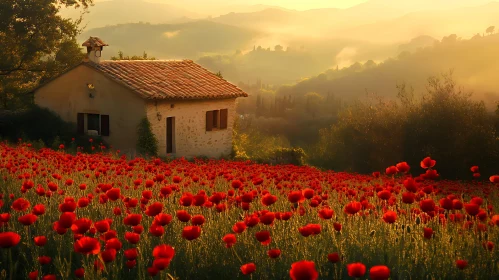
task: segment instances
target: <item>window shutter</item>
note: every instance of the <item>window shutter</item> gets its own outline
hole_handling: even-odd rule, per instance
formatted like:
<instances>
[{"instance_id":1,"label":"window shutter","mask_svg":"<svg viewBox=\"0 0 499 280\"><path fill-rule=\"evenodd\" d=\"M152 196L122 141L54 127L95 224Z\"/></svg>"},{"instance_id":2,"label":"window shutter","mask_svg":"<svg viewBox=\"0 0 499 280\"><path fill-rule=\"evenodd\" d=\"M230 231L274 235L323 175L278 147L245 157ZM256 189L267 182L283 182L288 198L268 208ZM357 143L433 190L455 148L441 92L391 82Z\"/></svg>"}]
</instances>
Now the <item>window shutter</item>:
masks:
<instances>
[{"instance_id":1,"label":"window shutter","mask_svg":"<svg viewBox=\"0 0 499 280\"><path fill-rule=\"evenodd\" d=\"M82 135L84 134L84 114L82 113L77 113L77 134Z\"/></svg>"},{"instance_id":2,"label":"window shutter","mask_svg":"<svg viewBox=\"0 0 499 280\"><path fill-rule=\"evenodd\" d=\"M101 135L104 136L109 136L110 133L109 128L109 115L101 115Z\"/></svg>"},{"instance_id":3,"label":"window shutter","mask_svg":"<svg viewBox=\"0 0 499 280\"><path fill-rule=\"evenodd\" d=\"M228 109L221 109L220 112L220 129L226 129L228 125Z\"/></svg>"},{"instance_id":4,"label":"window shutter","mask_svg":"<svg viewBox=\"0 0 499 280\"><path fill-rule=\"evenodd\" d=\"M213 125L213 111L207 111L206 114L206 131L212 131Z\"/></svg>"}]
</instances>

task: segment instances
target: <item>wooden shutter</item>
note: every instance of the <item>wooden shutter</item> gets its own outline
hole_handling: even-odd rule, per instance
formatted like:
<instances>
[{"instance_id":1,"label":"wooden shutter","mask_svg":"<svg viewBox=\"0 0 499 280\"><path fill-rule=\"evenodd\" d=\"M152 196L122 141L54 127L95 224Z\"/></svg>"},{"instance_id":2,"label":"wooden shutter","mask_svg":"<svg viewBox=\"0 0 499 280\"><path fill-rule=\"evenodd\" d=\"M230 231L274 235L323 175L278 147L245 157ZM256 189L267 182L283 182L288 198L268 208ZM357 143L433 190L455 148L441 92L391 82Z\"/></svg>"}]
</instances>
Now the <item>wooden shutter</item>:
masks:
<instances>
[{"instance_id":1,"label":"wooden shutter","mask_svg":"<svg viewBox=\"0 0 499 280\"><path fill-rule=\"evenodd\" d=\"M109 115L101 115L101 135L104 136L109 136L110 132L109 127Z\"/></svg>"},{"instance_id":2,"label":"wooden shutter","mask_svg":"<svg viewBox=\"0 0 499 280\"><path fill-rule=\"evenodd\" d=\"M84 114L82 113L77 113L77 134L82 135L84 134Z\"/></svg>"},{"instance_id":3,"label":"wooden shutter","mask_svg":"<svg viewBox=\"0 0 499 280\"><path fill-rule=\"evenodd\" d=\"M206 131L212 131L213 127L213 111L207 111L206 114Z\"/></svg>"},{"instance_id":4,"label":"wooden shutter","mask_svg":"<svg viewBox=\"0 0 499 280\"><path fill-rule=\"evenodd\" d=\"M228 109L221 109L220 112L220 129L227 129L228 123Z\"/></svg>"}]
</instances>

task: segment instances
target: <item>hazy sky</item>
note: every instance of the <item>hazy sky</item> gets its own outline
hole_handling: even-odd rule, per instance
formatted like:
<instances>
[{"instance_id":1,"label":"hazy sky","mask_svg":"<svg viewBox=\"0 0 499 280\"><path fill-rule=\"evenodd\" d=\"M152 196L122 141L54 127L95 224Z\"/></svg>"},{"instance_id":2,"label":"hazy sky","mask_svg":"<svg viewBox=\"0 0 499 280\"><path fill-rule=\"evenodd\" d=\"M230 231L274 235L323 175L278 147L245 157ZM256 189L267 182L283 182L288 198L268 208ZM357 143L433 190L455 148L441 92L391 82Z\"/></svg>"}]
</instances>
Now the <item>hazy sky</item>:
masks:
<instances>
[{"instance_id":1,"label":"hazy sky","mask_svg":"<svg viewBox=\"0 0 499 280\"><path fill-rule=\"evenodd\" d=\"M321 8L348 8L367 1L368 0L148 0L151 2L161 2L183 7L187 7L187 5L197 5L196 10L202 7L210 8L214 6L227 6L250 5L256 5L260 4L265 5L278 6L289 9L303 10Z\"/></svg>"}]
</instances>

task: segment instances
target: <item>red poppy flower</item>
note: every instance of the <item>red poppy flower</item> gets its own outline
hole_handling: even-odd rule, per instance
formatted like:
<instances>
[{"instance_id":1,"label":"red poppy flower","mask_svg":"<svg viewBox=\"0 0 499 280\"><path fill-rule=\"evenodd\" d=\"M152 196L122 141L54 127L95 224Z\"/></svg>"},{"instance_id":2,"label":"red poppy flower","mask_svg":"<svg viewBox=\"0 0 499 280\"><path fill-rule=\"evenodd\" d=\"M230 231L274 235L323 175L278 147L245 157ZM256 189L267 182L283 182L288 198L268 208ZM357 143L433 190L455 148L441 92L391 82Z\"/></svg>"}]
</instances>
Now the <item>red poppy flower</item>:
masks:
<instances>
[{"instance_id":1,"label":"red poppy flower","mask_svg":"<svg viewBox=\"0 0 499 280\"><path fill-rule=\"evenodd\" d=\"M170 262L170 260L165 258L158 258L153 261L153 267L160 271L164 270L165 269L169 266Z\"/></svg>"},{"instance_id":2,"label":"red poppy flower","mask_svg":"<svg viewBox=\"0 0 499 280\"><path fill-rule=\"evenodd\" d=\"M117 251L114 249L107 249L101 252L101 256L104 262L108 263L113 261L115 260Z\"/></svg>"},{"instance_id":3,"label":"red poppy flower","mask_svg":"<svg viewBox=\"0 0 499 280\"><path fill-rule=\"evenodd\" d=\"M362 205L361 203L356 201L352 201L345 206L344 211L344 212L348 214L353 215L360 211L362 207Z\"/></svg>"},{"instance_id":4,"label":"red poppy flower","mask_svg":"<svg viewBox=\"0 0 499 280\"><path fill-rule=\"evenodd\" d=\"M154 223L158 224L159 225L164 226L168 225L171 221L172 220L172 216L168 214L163 213L159 213L161 214L156 215L154 219Z\"/></svg>"},{"instance_id":5,"label":"red poppy flower","mask_svg":"<svg viewBox=\"0 0 499 280\"><path fill-rule=\"evenodd\" d=\"M333 216L334 215L334 211L332 209L328 208L322 208L322 209L318 211L318 214L321 219L331 219Z\"/></svg>"},{"instance_id":6,"label":"red poppy flower","mask_svg":"<svg viewBox=\"0 0 499 280\"><path fill-rule=\"evenodd\" d=\"M241 233L245 231L247 227L245 223L243 222L236 222L232 228L233 232L236 233L240 234Z\"/></svg>"},{"instance_id":7,"label":"red poppy flower","mask_svg":"<svg viewBox=\"0 0 499 280\"><path fill-rule=\"evenodd\" d=\"M390 276L390 271L388 267L387 266L379 265L377 266L373 266L370 270L369 275L371 279L372 280L387 280Z\"/></svg>"},{"instance_id":8,"label":"red poppy flower","mask_svg":"<svg viewBox=\"0 0 499 280\"><path fill-rule=\"evenodd\" d=\"M147 268L148 274L152 277L156 276L159 272L159 270L153 266L154 267L149 267Z\"/></svg>"},{"instance_id":9,"label":"red poppy flower","mask_svg":"<svg viewBox=\"0 0 499 280\"><path fill-rule=\"evenodd\" d=\"M491 181L489 182L495 183L499 183L499 175L492 175L494 176L490 176L489 180Z\"/></svg>"},{"instance_id":10,"label":"red poppy flower","mask_svg":"<svg viewBox=\"0 0 499 280\"><path fill-rule=\"evenodd\" d=\"M153 257L156 259L165 259L169 261L171 261L173 258L175 254L174 248L168 245L163 244L156 246L153 250Z\"/></svg>"},{"instance_id":11,"label":"red poppy flower","mask_svg":"<svg viewBox=\"0 0 499 280\"><path fill-rule=\"evenodd\" d=\"M155 216L162 212L163 208L163 204L159 202L155 202L148 206L147 210L145 212L146 215L151 216Z\"/></svg>"},{"instance_id":12,"label":"red poppy flower","mask_svg":"<svg viewBox=\"0 0 499 280\"><path fill-rule=\"evenodd\" d=\"M37 280L39 275L39 273L36 269L36 271L33 271L28 274L28 278L31 280Z\"/></svg>"},{"instance_id":13,"label":"red poppy flower","mask_svg":"<svg viewBox=\"0 0 499 280\"><path fill-rule=\"evenodd\" d=\"M33 207L32 213L35 215L40 216L44 214L45 212L45 206L42 204L38 204Z\"/></svg>"},{"instance_id":14,"label":"red poppy flower","mask_svg":"<svg viewBox=\"0 0 499 280\"><path fill-rule=\"evenodd\" d=\"M26 211L30 206L30 202L27 200L23 198L17 198L12 204L11 208L17 211Z\"/></svg>"},{"instance_id":15,"label":"red poppy flower","mask_svg":"<svg viewBox=\"0 0 499 280\"><path fill-rule=\"evenodd\" d=\"M391 175L395 175L397 172L397 167L395 166L389 166L391 167L387 167L385 171L386 175L391 176Z\"/></svg>"},{"instance_id":16,"label":"red poppy flower","mask_svg":"<svg viewBox=\"0 0 499 280\"><path fill-rule=\"evenodd\" d=\"M256 239L263 245L269 245L271 241L270 232L265 230L264 231L256 232L255 235Z\"/></svg>"},{"instance_id":17,"label":"red poppy flower","mask_svg":"<svg viewBox=\"0 0 499 280\"><path fill-rule=\"evenodd\" d=\"M142 219L142 215L138 214L128 214L124 219L124 224L130 226L135 226L139 225Z\"/></svg>"},{"instance_id":18,"label":"red poppy flower","mask_svg":"<svg viewBox=\"0 0 499 280\"><path fill-rule=\"evenodd\" d=\"M75 252L85 254L98 254L100 251L101 246L100 242L96 238L88 237L83 237L74 242L74 248Z\"/></svg>"},{"instance_id":19,"label":"red poppy flower","mask_svg":"<svg viewBox=\"0 0 499 280\"><path fill-rule=\"evenodd\" d=\"M386 223L391 224L395 222L397 218L397 216L396 212L389 210L383 214L383 219Z\"/></svg>"},{"instance_id":20,"label":"red poppy flower","mask_svg":"<svg viewBox=\"0 0 499 280\"><path fill-rule=\"evenodd\" d=\"M231 248L236 242L236 236L233 234L227 234L221 239L225 242L225 246L228 248Z\"/></svg>"},{"instance_id":21,"label":"red poppy flower","mask_svg":"<svg viewBox=\"0 0 499 280\"><path fill-rule=\"evenodd\" d=\"M3 213L1 214L0 215L0 221L1 223L5 223L9 222L10 218L10 214L8 213Z\"/></svg>"},{"instance_id":22,"label":"red poppy flower","mask_svg":"<svg viewBox=\"0 0 499 280\"><path fill-rule=\"evenodd\" d=\"M176 183L180 183L182 180L183 179L179 176L174 176L173 178L173 182Z\"/></svg>"},{"instance_id":23,"label":"red poppy flower","mask_svg":"<svg viewBox=\"0 0 499 280\"><path fill-rule=\"evenodd\" d=\"M194 215L196 216L192 216L191 221L192 225L196 226L203 225L205 221L205 219L203 215Z\"/></svg>"},{"instance_id":24,"label":"red poppy flower","mask_svg":"<svg viewBox=\"0 0 499 280\"><path fill-rule=\"evenodd\" d=\"M0 247L3 248L9 248L15 246L19 243L21 238L19 234L12 232L4 232L0 233Z\"/></svg>"},{"instance_id":25,"label":"red poppy flower","mask_svg":"<svg viewBox=\"0 0 499 280\"><path fill-rule=\"evenodd\" d=\"M334 229L339 232L339 230L340 232L342 228L342 224L337 222L334 222L333 225Z\"/></svg>"},{"instance_id":26,"label":"red poppy flower","mask_svg":"<svg viewBox=\"0 0 499 280\"><path fill-rule=\"evenodd\" d=\"M410 170L410 166L406 163L408 162L401 162L397 164L396 165L396 169L399 171L397 172L406 173Z\"/></svg>"},{"instance_id":27,"label":"red poppy flower","mask_svg":"<svg viewBox=\"0 0 499 280\"><path fill-rule=\"evenodd\" d=\"M81 218L77 220L76 220L71 227L71 229L74 233L83 234L84 234L91 228L92 222L90 219L85 218Z\"/></svg>"},{"instance_id":28,"label":"red poppy flower","mask_svg":"<svg viewBox=\"0 0 499 280\"><path fill-rule=\"evenodd\" d=\"M79 268L75 270L74 273L77 278L83 278L85 273L84 268Z\"/></svg>"},{"instance_id":29,"label":"red poppy flower","mask_svg":"<svg viewBox=\"0 0 499 280\"><path fill-rule=\"evenodd\" d=\"M271 249L267 251L268 256L271 258L278 258L280 256L281 252L281 250L277 249Z\"/></svg>"},{"instance_id":30,"label":"red poppy flower","mask_svg":"<svg viewBox=\"0 0 499 280\"><path fill-rule=\"evenodd\" d=\"M18 220L20 223L26 226L32 225L32 224L36 222L37 218L37 216L33 214L30 213L19 217Z\"/></svg>"},{"instance_id":31,"label":"red poppy flower","mask_svg":"<svg viewBox=\"0 0 499 280\"><path fill-rule=\"evenodd\" d=\"M110 190L106 191L106 195L111 201L115 201L119 199L120 199L121 195L121 190L118 188L111 188Z\"/></svg>"},{"instance_id":32,"label":"red poppy flower","mask_svg":"<svg viewBox=\"0 0 499 280\"><path fill-rule=\"evenodd\" d=\"M275 214L272 212L268 212L264 214L260 217L260 222L265 225L272 225L275 219Z\"/></svg>"},{"instance_id":33,"label":"red poppy flower","mask_svg":"<svg viewBox=\"0 0 499 280\"><path fill-rule=\"evenodd\" d=\"M340 261L340 257L338 253L336 252L334 253L328 254L327 259L328 257L328 260L332 263L336 263Z\"/></svg>"},{"instance_id":34,"label":"red poppy flower","mask_svg":"<svg viewBox=\"0 0 499 280\"><path fill-rule=\"evenodd\" d=\"M456 260L456 264L457 268L462 269L460 270L464 269L468 266L468 262L465 260Z\"/></svg>"},{"instance_id":35,"label":"red poppy flower","mask_svg":"<svg viewBox=\"0 0 499 280\"><path fill-rule=\"evenodd\" d=\"M127 260L135 260L138 256L138 252L136 248L131 248L129 249L128 249L124 251L124 255Z\"/></svg>"},{"instance_id":36,"label":"red poppy flower","mask_svg":"<svg viewBox=\"0 0 499 280\"><path fill-rule=\"evenodd\" d=\"M36 246L44 246L47 242L47 238L44 236L38 236L34 237L34 242Z\"/></svg>"},{"instance_id":37,"label":"red poppy flower","mask_svg":"<svg viewBox=\"0 0 499 280\"><path fill-rule=\"evenodd\" d=\"M481 206L474 203L467 203L463 205L467 213L472 216L476 216L479 213L480 207Z\"/></svg>"},{"instance_id":38,"label":"red poppy flower","mask_svg":"<svg viewBox=\"0 0 499 280\"><path fill-rule=\"evenodd\" d=\"M303 202L305 198L304 197L301 191L291 191L288 195L288 201L292 203L296 203Z\"/></svg>"},{"instance_id":39,"label":"red poppy flower","mask_svg":"<svg viewBox=\"0 0 499 280\"><path fill-rule=\"evenodd\" d=\"M366 267L364 264L360 263L350 263L352 264L347 264L347 268L348 274L350 277L355 277L359 278L364 276L366 272Z\"/></svg>"},{"instance_id":40,"label":"red poppy flower","mask_svg":"<svg viewBox=\"0 0 499 280\"><path fill-rule=\"evenodd\" d=\"M122 245L121 241L117 238L111 238L107 240L106 241L105 247L108 251L108 249L114 249L118 251L121 250L122 246Z\"/></svg>"},{"instance_id":41,"label":"red poppy flower","mask_svg":"<svg viewBox=\"0 0 499 280\"><path fill-rule=\"evenodd\" d=\"M94 225L97 231L101 233L103 233L107 232L110 228L110 226L108 220L104 220L96 222L95 221Z\"/></svg>"},{"instance_id":42,"label":"red poppy flower","mask_svg":"<svg viewBox=\"0 0 499 280\"><path fill-rule=\"evenodd\" d=\"M157 225L153 223L150 227L149 230L149 234L150 232L153 236L160 237L164 234L165 231L163 227L159 225Z\"/></svg>"},{"instance_id":43,"label":"red poppy flower","mask_svg":"<svg viewBox=\"0 0 499 280\"><path fill-rule=\"evenodd\" d=\"M201 232L201 228L197 226L185 226L182 232L182 237L190 241L196 239L200 236Z\"/></svg>"},{"instance_id":44,"label":"red poppy flower","mask_svg":"<svg viewBox=\"0 0 499 280\"><path fill-rule=\"evenodd\" d=\"M265 206L269 206L273 204L277 201L277 196L272 195L269 193L268 193L261 197L261 203Z\"/></svg>"},{"instance_id":45,"label":"red poppy flower","mask_svg":"<svg viewBox=\"0 0 499 280\"><path fill-rule=\"evenodd\" d=\"M255 270L256 272L256 265L253 263L248 263L243 265L242 264L241 268L240 268L243 274L246 275L253 273Z\"/></svg>"},{"instance_id":46,"label":"red poppy flower","mask_svg":"<svg viewBox=\"0 0 499 280\"><path fill-rule=\"evenodd\" d=\"M420 201L420 208L422 211L427 213L435 210L435 202L431 199L425 199Z\"/></svg>"},{"instance_id":47,"label":"red poppy flower","mask_svg":"<svg viewBox=\"0 0 499 280\"><path fill-rule=\"evenodd\" d=\"M428 239L432 239L431 238L433 235L433 229L431 228L423 228L424 234L424 238Z\"/></svg>"},{"instance_id":48,"label":"red poppy flower","mask_svg":"<svg viewBox=\"0 0 499 280\"><path fill-rule=\"evenodd\" d=\"M318 273L315 268L315 262L311 261L302 260L294 263L291 265L290 276L292 280L314 280L318 279Z\"/></svg>"},{"instance_id":49,"label":"red poppy flower","mask_svg":"<svg viewBox=\"0 0 499 280\"><path fill-rule=\"evenodd\" d=\"M382 199L383 200L389 200L391 196L391 192L387 190L382 190L377 193L378 198Z\"/></svg>"},{"instance_id":50,"label":"red poppy flower","mask_svg":"<svg viewBox=\"0 0 499 280\"><path fill-rule=\"evenodd\" d=\"M423 159L420 164L421 168L425 169L432 168L435 166L436 162L436 161L431 159L430 157L427 157Z\"/></svg>"},{"instance_id":51,"label":"red poppy flower","mask_svg":"<svg viewBox=\"0 0 499 280\"><path fill-rule=\"evenodd\" d=\"M47 256L41 256L39 257L38 258L39 264L41 265L45 265L50 264L51 260L51 257Z\"/></svg>"}]
</instances>

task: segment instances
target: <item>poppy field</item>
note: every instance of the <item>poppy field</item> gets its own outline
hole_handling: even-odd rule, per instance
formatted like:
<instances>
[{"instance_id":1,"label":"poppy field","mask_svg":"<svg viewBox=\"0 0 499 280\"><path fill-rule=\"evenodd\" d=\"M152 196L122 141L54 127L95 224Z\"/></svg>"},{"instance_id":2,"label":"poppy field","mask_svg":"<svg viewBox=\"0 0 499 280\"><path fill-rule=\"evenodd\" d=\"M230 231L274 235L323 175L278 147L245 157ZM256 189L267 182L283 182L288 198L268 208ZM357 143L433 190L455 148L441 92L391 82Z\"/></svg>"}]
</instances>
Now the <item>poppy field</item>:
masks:
<instances>
[{"instance_id":1,"label":"poppy field","mask_svg":"<svg viewBox=\"0 0 499 280\"><path fill-rule=\"evenodd\" d=\"M406 162L395 163L381 172L366 175L320 170L311 167L286 165L277 166L222 160L176 160L165 162L158 159L127 159L111 153L66 154L62 145L58 151L47 149L36 150L22 143L16 146L0 145L0 279L300 279L499 279L499 254L495 244L499 241L499 175L481 175L478 166L470 166L470 181L445 181L438 173L438 160L426 156L418 166L409 166Z\"/></svg>"}]
</instances>

